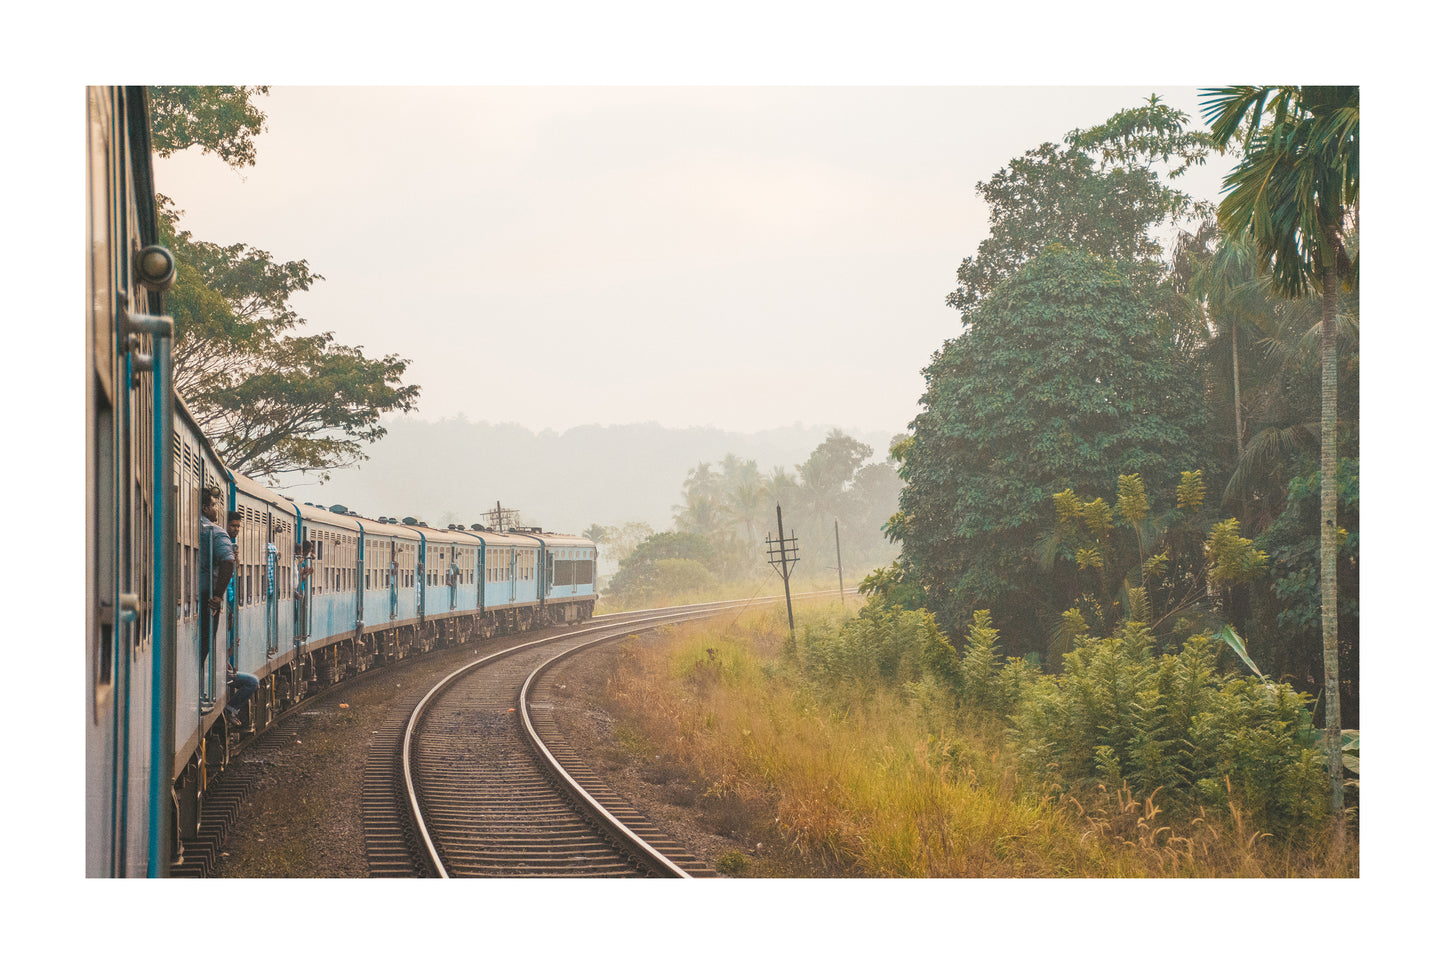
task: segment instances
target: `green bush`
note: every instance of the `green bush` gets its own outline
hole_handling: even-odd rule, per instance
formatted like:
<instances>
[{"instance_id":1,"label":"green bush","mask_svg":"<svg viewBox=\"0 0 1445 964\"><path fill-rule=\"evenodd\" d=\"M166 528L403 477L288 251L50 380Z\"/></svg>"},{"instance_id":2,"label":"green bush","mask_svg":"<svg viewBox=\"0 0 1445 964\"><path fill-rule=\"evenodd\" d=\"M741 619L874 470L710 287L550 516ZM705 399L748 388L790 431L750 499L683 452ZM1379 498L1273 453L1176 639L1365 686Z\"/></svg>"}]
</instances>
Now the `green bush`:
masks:
<instances>
[{"instance_id":1,"label":"green bush","mask_svg":"<svg viewBox=\"0 0 1445 964\"><path fill-rule=\"evenodd\" d=\"M1215 672L1219 644L1201 635L1188 639L1181 653L1155 655L1153 637L1142 623L1129 623L1117 638L1079 640L1076 648L1065 655L1062 675L1036 679L1025 688L1011 722L1024 764L1041 780L1058 784L1063 791L1086 791L1101 783L1111 790L1126 784L1135 794L1155 795L1155 804L1167 809L1224 808L1231 798L1263 829L1281 836L1317 823L1327 811L1325 771L1308 718L1308 698L1283 685L1254 679L1226 679Z\"/></svg>"},{"instance_id":2,"label":"green bush","mask_svg":"<svg viewBox=\"0 0 1445 964\"><path fill-rule=\"evenodd\" d=\"M957 653L939 630L931 614L924 610L907 610L873 599L840 628L806 626L799 644L799 660L807 676L817 682L833 685L863 685L868 687L908 683L931 677L952 683L957 673Z\"/></svg>"}]
</instances>

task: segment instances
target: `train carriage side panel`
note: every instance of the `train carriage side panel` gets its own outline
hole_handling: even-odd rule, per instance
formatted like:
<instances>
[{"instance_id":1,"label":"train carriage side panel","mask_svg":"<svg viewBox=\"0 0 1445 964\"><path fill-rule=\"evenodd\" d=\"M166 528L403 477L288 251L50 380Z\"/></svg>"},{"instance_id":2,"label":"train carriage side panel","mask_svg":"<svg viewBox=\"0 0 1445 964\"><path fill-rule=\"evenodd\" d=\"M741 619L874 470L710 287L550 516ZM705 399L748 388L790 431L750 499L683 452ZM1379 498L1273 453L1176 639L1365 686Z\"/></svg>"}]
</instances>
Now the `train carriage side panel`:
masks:
<instances>
[{"instance_id":1,"label":"train carriage side panel","mask_svg":"<svg viewBox=\"0 0 1445 964\"><path fill-rule=\"evenodd\" d=\"M485 611L495 612L536 604L536 591L519 585L526 560L524 553L531 553L535 557L537 542L513 533L501 533L488 529L482 533L485 544L483 557Z\"/></svg>"},{"instance_id":2,"label":"train carriage side panel","mask_svg":"<svg viewBox=\"0 0 1445 964\"><path fill-rule=\"evenodd\" d=\"M360 550L361 526L356 518L337 514L315 506L301 505L297 509L302 523L303 555L309 542L309 569L302 596L301 634L304 639L303 649L310 650L344 639L353 638L358 632L360 597L357 578Z\"/></svg>"},{"instance_id":3,"label":"train carriage side panel","mask_svg":"<svg viewBox=\"0 0 1445 964\"><path fill-rule=\"evenodd\" d=\"M440 530L419 525L411 527L424 539L425 549L418 570L418 580L422 590L422 603L426 620L442 619L461 612L476 611L475 598L462 590L466 579L466 568L471 565L472 553L477 545L477 540L464 530Z\"/></svg>"},{"instance_id":4,"label":"train carriage side panel","mask_svg":"<svg viewBox=\"0 0 1445 964\"><path fill-rule=\"evenodd\" d=\"M290 659L295 624L293 584L296 542L294 503L246 477L235 476L235 510L243 513L242 527L237 542L237 567L230 599L236 629L232 641L237 670L264 678L276 665Z\"/></svg>"},{"instance_id":5,"label":"train carriage side panel","mask_svg":"<svg viewBox=\"0 0 1445 964\"><path fill-rule=\"evenodd\" d=\"M539 538L543 541L546 560L544 578L544 591L549 605L560 608L569 622L590 616L596 599L596 546L592 541L583 537L544 532Z\"/></svg>"},{"instance_id":6,"label":"train carriage side panel","mask_svg":"<svg viewBox=\"0 0 1445 964\"><path fill-rule=\"evenodd\" d=\"M364 519L361 524L364 533L362 590L363 594L362 617L365 632L374 632L412 623L417 619L418 612L415 588L407 577L420 550L421 541L416 532L401 526Z\"/></svg>"}]
</instances>

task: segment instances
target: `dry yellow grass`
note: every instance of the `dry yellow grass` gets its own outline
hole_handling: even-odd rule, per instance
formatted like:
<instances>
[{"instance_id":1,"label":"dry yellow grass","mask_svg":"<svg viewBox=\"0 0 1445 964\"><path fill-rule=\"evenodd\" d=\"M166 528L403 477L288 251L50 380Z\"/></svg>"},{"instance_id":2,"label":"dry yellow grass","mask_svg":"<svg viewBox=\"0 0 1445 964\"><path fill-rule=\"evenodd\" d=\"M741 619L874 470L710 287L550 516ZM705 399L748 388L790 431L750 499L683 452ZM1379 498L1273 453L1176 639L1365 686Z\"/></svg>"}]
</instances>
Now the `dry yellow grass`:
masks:
<instances>
[{"instance_id":1,"label":"dry yellow grass","mask_svg":"<svg viewBox=\"0 0 1445 964\"><path fill-rule=\"evenodd\" d=\"M903 689L820 690L797 677L782 654L787 635L782 608L673 629L666 646L630 652L626 670L608 691L613 713L631 734L696 773L717 811L730 811L729 824L747 828L746 836L786 850L789 860L770 865L769 873L883 877L1159 877L1358 876L1358 841L1335 844L1326 836L1287 848L1252 831L1238 814L1224 822L1201 815L1184 826L1170 826L1148 798L1098 793L1092 800L1059 799L1046 789L1021 785L1000 721L957 714L948 696L921 684ZM799 607L801 618L838 618L839 603Z\"/></svg>"}]
</instances>

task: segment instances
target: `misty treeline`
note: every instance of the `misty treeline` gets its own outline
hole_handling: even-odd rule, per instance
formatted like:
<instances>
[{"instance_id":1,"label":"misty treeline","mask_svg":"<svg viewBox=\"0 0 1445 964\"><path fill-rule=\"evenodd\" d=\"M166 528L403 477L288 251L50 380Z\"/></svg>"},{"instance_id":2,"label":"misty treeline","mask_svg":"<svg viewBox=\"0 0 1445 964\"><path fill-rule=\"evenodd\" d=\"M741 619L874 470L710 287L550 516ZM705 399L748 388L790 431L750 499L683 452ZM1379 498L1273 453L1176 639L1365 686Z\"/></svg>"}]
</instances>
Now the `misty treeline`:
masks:
<instances>
[{"instance_id":1,"label":"misty treeline","mask_svg":"<svg viewBox=\"0 0 1445 964\"><path fill-rule=\"evenodd\" d=\"M420 386L403 383L409 361L394 354L370 359L361 348L338 344L331 332L302 333L306 323L289 304L292 296L325 279L304 260L277 263L269 253L241 242L219 243L198 239L179 226L184 214L168 196L158 195L161 240L177 258L177 278L164 303L175 324L175 386L200 428L228 466L244 474L273 482L286 474L313 473L324 481L332 470L367 459L363 447L387 434L379 422L384 413L412 411L420 394ZM237 170L257 164L255 136L265 131L265 115L256 100L270 91L264 86L148 86L153 151L162 158L195 146Z\"/></svg>"},{"instance_id":2,"label":"misty treeline","mask_svg":"<svg viewBox=\"0 0 1445 964\"><path fill-rule=\"evenodd\" d=\"M1358 727L1359 544L1358 88L1231 88L1214 91L1206 105L1211 131L1190 130L1188 116L1155 99L1029 152L977 187L990 209L990 236L961 265L948 303L962 311L962 331L939 347L925 370L926 391L908 437L893 447L905 485L886 531L902 548L897 563L870 576L861 587L881 606L928 610L960 650L983 613L996 648L980 656L983 678L1011 659L1042 672L1084 704L1125 694L1124 673L1153 694L1134 730L1088 731L1076 765L1081 780L1131 772L1140 781L1158 778L1144 762L1165 751L1161 713L1192 713L1177 668L1207 651L1221 669L1270 681L1256 696L1288 717L1281 694L1298 690L1310 697L1290 710L1305 715L1272 752L1328 758L1336 812L1340 812L1340 726ZM1218 212L1177 189L1175 178L1216 149L1238 161Z\"/></svg>"},{"instance_id":3,"label":"misty treeline","mask_svg":"<svg viewBox=\"0 0 1445 964\"><path fill-rule=\"evenodd\" d=\"M765 473L756 462L729 453L718 462L700 462L688 472L681 487L681 502L674 506L673 528L659 534L643 524L589 528L586 533L621 564L605 590L624 604L720 586L750 583L775 577L767 561L766 537L778 538L778 511L781 507L785 536L797 538L798 562L793 572L800 579L838 573L839 563L847 583L856 585L856 576L891 561L897 551L883 534L883 525L896 510L901 481L889 461L869 461L873 447L835 429L792 472L780 465Z\"/></svg>"}]
</instances>

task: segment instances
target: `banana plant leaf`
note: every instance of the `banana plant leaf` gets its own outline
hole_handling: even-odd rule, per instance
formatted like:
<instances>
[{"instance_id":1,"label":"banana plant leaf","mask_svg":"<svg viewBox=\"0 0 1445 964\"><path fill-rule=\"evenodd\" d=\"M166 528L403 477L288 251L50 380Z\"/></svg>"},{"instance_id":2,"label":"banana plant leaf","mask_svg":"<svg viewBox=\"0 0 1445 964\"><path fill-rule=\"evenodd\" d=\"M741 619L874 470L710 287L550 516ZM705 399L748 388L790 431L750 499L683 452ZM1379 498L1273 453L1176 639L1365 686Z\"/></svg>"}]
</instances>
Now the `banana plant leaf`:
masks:
<instances>
[{"instance_id":1,"label":"banana plant leaf","mask_svg":"<svg viewBox=\"0 0 1445 964\"><path fill-rule=\"evenodd\" d=\"M1258 676L1262 679L1267 679L1247 654L1244 641L1230 626L1226 626L1216 635L1231 647L1245 664Z\"/></svg>"}]
</instances>

